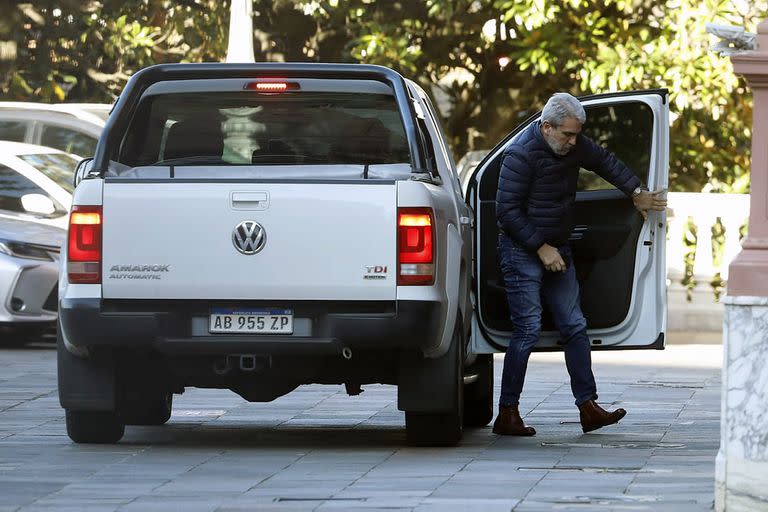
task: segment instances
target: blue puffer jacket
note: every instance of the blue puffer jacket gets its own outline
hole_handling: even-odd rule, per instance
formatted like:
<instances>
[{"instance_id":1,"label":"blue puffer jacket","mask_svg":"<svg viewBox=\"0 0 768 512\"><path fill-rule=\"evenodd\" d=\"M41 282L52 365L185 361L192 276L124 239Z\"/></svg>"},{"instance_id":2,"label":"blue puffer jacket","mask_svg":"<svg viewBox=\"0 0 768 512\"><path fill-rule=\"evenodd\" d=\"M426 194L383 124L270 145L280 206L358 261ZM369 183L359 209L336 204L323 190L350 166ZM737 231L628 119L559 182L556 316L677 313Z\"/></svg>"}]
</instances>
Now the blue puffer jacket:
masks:
<instances>
[{"instance_id":1,"label":"blue puffer jacket","mask_svg":"<svg viewBox=\"0 0 768 512\"><path fill-rule=\"evenodd\" d=\"M575 147L566 156L560 156L553 152L541 134L540 123L536 122L525 129L516 142L510 145L504 152L499 179L496 202L497 225L510 238L530 251L535 251L545 243L556 247L566 244L572 230L578 174L581 167L594 172L631 197L633 190L640 185L640 181L627 166L612 154L583 135L579 135Z\"/></svg>"}]
</instances>

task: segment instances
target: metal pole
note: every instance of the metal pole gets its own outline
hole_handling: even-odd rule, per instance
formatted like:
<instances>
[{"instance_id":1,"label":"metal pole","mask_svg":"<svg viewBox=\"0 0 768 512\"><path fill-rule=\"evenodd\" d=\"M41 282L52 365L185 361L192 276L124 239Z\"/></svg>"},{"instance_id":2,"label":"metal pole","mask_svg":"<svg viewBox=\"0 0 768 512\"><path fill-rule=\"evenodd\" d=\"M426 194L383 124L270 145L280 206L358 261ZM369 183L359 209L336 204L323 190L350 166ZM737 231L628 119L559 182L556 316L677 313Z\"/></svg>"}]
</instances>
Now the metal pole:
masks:
<instances>
[{"instance_id":1,"label":"metal pole","mask_svg":"<svg viewBox=\"0 0 768 512\"><path fill-rule=\"evenodd\" d=\"M251 63L255 62L254 56L253 37L253 24L252 19L253 13L251 0L232 0L230 10L229 36L227 54L225 62L230 63Z\"/></svg>"}]
</instances>

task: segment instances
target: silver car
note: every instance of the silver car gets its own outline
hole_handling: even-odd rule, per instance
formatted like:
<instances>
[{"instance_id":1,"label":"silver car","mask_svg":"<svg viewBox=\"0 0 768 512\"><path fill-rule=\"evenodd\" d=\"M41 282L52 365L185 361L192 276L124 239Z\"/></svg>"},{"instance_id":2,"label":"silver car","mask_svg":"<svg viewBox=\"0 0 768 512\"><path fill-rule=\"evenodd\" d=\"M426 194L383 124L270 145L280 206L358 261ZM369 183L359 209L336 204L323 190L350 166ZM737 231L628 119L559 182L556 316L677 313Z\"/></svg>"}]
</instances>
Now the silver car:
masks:
<instances>
[{"instance_id":1,"label":"silver car","mask_svg":"<svg viewBox=\"0 0 768 512\"><path fill-rule=\"evenodd\" d=\"M72 182L74 170L79 160L76 156L62 152L53 148L13 142L0 141L0 217L10 216L12 218L21 217L66 229L68 225L68 214L71 204L74 187Z\"/></svg>"},{"instance_id":2,"label":"silver car","mask_svg":"<svg viewBox=\"0 0 768 512\"><path fill-rule=\"evenodd\" d=\"M51 147L82 157L93 156L98 138L105 124L111 105L105 104L51 104L27 102L0 102L0 140L29 143Z\"/></svg>"},{"instance_id":3,"label":"silver car","mask_svg":"<svg viewBox=\"0 0 768 512\"><path fill-rule=\"evenodd\" d=\"M19 218L0 217L0 313L0 343L5 346L30 340L54 329L57 316L57 295L58 263L60 247L66 236L66 230L61 228Z\"/></svg>"}]
</instances>

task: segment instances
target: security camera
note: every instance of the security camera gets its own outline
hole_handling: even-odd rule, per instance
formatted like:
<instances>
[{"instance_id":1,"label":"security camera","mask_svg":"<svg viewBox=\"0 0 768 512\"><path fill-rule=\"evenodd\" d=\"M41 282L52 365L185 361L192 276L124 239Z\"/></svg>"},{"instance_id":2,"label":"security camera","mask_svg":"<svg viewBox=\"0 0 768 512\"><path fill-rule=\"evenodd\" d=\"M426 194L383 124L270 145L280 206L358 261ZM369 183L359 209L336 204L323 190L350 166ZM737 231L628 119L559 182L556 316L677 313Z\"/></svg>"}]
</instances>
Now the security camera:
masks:
<instances>
[{"instance_id":1,"label":"security camera","mask_svg":"<svg viewBox=\"0 0 768 512\"><path fill-rule=\"evenodd\" d=\"M734 40L738 39L745 31L743 27L710 23L706 23L705 27L707 32L723 39Z\"/></svg>"},{"instance_id":2,"label":"security camera","mask_svg":"<svg viewBox=\"0 0 768 512\"><path fill-rule=\"evenodd\" d=\"M710 50L718 52L722 55L726 56L745 51L754 50L757 46L756 34L745 31L743 27L710 23L706 23L705 27L707 32L723 40L710 47Z\"/></svg>"}]
</instances>

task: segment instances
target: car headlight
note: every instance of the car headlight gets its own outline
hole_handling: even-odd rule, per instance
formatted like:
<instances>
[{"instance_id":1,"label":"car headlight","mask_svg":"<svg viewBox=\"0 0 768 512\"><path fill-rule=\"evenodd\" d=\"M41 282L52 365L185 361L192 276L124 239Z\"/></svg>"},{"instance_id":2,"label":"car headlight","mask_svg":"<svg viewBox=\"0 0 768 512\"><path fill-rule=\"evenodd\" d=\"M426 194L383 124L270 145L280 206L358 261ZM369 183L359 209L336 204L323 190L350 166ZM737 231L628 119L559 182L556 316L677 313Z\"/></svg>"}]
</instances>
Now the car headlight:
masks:
<instances>
[{"instance_id":1,"label":"car headlight","mask_svg":"<svg viewBox=\"0 0 768 512\"><path fill-rule=\"evenodd\" d=\"M54 256L58 250L52 252L52 248L48 248L36 245L20 242L5 240L0 239L0 252L14 257L28 259L51 261L55 261Z\"/></svg>"}]
</instances>

